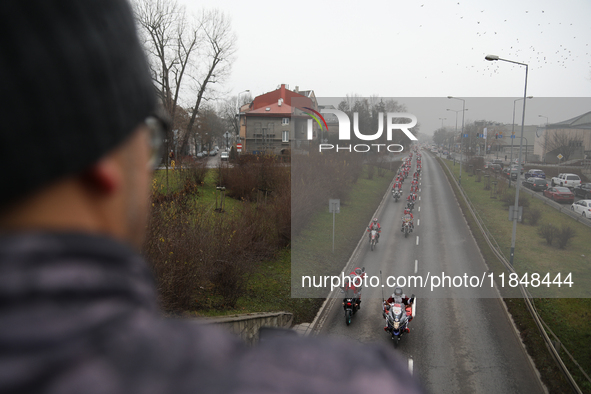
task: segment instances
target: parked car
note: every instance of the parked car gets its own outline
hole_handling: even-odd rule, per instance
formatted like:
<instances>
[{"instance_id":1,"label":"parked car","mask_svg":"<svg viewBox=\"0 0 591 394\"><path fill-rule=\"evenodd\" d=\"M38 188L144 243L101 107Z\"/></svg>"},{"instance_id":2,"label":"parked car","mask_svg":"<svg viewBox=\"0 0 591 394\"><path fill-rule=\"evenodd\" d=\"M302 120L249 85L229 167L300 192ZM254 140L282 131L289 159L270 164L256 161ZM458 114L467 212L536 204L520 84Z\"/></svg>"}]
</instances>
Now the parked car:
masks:
<instances>
[{"instance_id":1,"label":"parked car","mask_svg":"<svg viewBox=\"0 0 591 394\"><path fill-rule=\"evenodd\" d=\"M510 174L510 168L506 167L508 168L503 168L502 172L501 170L502 175L503 175L508 178L509 178Z\"/></svg>"},{"instance_id":2,"label":"parked car","mask_svg":"<svg viewBox=\"0 0 591 394\"><path fill-rule=\"evenodd\" d=\"M591 199L591 183L584 183L586 184L581 184L573 188L573 194L576 196L581 197L585 199Z\"/></svg>"},{"instance_id":3,"label":"parked car","mask_svg":"<svg viewBox=\"0 0 591 394\"><path fill-rule=\"evenodd\" d=\"M212 150L209 152L209 156L215 156L217 155L217 151L216 150Z\"/></svg>"},{"instance_id":4,"label":"parked car","mask_svg":"<svg viewBox=\"0 0 591 394\"><path fill-rule=\"evenodd\" d=\"M204 157L204 156L203 152L199 152L196 154L196 158L200 158Z\"/></svg>"},{"instance_id":5,"label":"parked car","mask_svg":"<svg viewBox=\"0 0 591 394\"><path fill-rule=\"evenodd\" d=\"M489 169L492 164L492 162L486 162L484 165L484 169Z\"/></svg>"},{"instance_id":6,"label":"parked car","mask_svg":"<svg viewBox=\"0 0 591 394\"><path fill-rule=\"evenodd\" d=\"M576 202L571 205L571 210L582 215L584 217L591 219L591 199L587 199L585 200L580 200Z\"/></svg>"},{"instance_id":7,"label":"parked car","mask_svg":"<svg viewBox=\"0 0 591 394\"><path fill-rule=\"evenodd\" d=\"M534 191L543 191L547 189L548 187L547 181L544 179L532 177L530 177L523 181L522 180L522 185L527 188Z\"/></svg>"},{"instance_id":8,"label":"parked car","mask_svg":"<svg viewBox=\"0 0 591 394\"><path fill-rule=\"evenodd\" d=\"M581 180L579 176L575 174L567 173L563 173L556 177L552 177L551 182L552 186L557 185L573 188L581 184Z\"/></svg>"},{"instance_id":9,"label":"parked car","mask_svg":"<svg viewBox=\"0 0 591 394\"><path fill-rule=\"evenodd\" d=\"M563 203L574 203L574 194L566 187L550 187L544 191L544 196L556 202Z\"/></svg>"},{"instance_id":10,"label":"parked car","mask_svg":"<svg viewBox=\"0 0 591 394\"><path fill-rule=\"evenodd\" d=\"M499 164L502 168L504 167L504 163L502 159L494 159L492 162L492 164Z\"/></svg>"},{"instance_id":11,"label":"parked car","mask_svg":"<svg viewBox=\"0 0 591 394\"><path fill-rule=\"evenodd\" d=\"M536 169L531 169L525 173L525 179L527 179L531 177L541 178L542 179L546 179L546 175L545 174L542 170Z\"/></svg>"},{"instance_id":12,"label":"parked car","mask_svg":"<svg viewBox=\"0 0 591 394\"><path fill-rule=\"evenodd\" d=\"M229 160L229 153L227 152L221 152L220 155L220 160L226 161Z\"/></svg>"},{"instance_id":13,"label":"parked car","mask_svg":"<svg viewBox=\"0 0 591 394\"><path fill-rule=\"evenodd\" d=\"M496 173L500 173L502 170L502 166L498 164L491 164L489 168L495 172Z\"/></svg>"},{"instance_id":14,"label":"parked car","mask_svg":"<svg viewBox=\"0 0 591 394\"><path fill-rule=\"evenodd\" d=\"M519 166L516 164L512 164L510 167L511 171L512 170L518 171L517 170ZM524 169L522 165L520 168L521 175L522 174L524 173Z\"/></svg>"}]
</instances>

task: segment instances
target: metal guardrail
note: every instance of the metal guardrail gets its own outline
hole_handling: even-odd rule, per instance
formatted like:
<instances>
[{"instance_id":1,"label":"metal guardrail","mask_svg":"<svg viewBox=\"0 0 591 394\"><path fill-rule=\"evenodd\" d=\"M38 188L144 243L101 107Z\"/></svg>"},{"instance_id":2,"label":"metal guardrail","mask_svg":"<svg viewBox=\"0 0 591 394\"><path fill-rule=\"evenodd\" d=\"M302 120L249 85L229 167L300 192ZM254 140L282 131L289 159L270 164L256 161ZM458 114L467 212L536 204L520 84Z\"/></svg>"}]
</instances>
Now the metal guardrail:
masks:
<instances>
[{"instance_id":1,"label":"metal guardrail","mask_svg":"<svg viewBox=\"0 0 591 394\"><path fill-rule=\"evenodd\" d=\"M530 295L520 282L519 287L525 303L539 330L549 351L567 380L574 392L582 394L582 392L566 366L562 360L558 352L547 333L545 327L546 325L541 318L531 300L531 293ZM446 163L441 160L441 162L446 168L465 201L467 206L474 218L483 235L485 240L495 255L510 273L517 273L502 253L498 244L480 217L476 212L471 201L460 186ZM571 356L571 358L587 378L587 375ZM554 337L556 337L553 331L549 330Z\"/></svg>"}]
</instances>

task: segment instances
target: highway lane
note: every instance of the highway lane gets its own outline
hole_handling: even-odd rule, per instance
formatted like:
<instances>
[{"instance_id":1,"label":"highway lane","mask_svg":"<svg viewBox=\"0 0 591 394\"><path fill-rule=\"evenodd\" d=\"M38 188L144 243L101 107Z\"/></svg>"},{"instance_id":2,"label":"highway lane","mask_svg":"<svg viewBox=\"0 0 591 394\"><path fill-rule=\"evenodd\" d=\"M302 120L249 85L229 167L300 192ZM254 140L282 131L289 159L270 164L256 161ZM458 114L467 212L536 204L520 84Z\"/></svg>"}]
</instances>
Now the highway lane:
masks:
<instances>
[{"instance_id":1,"label":"highway lane","mask_svg":"<svg viewBox=\"0 0 591 394\"><path fill-rule=\"evenodd\" d=\"M535 371L520 342L501 301L494 290L448 288L433 292L428 289L404 286L404 290L409 296L412 291L417 295L417 316L410 324L411 333L403 337L396 351L388 334L383 331L384 321L381 312L382 289L385 297L393 292L393 288L367 287L363 290L362 308L353 318L352 324L346 327L340 299L325 311L326 319L320 329L322 334L347 338L360 343L376 342L398 352L409 360L409 366L428 391L434 393L452 393L543 392ZM400 230L403 205L402 200L397 203L390 197L378 211L378 217L383 228L379 244L373 253L364 242L353 266L364 266L369 276L378 276L381 269L384 281L388 275L396 276L421 275L444 273L451 276L467 274L481 276L488 270L463 217L451 188L440 167L431 156L424 152L420 191L415 210L415 230L406 240ZM404 197L409 194L411 175L403 185Z\"/></svg>"}]
</instances>

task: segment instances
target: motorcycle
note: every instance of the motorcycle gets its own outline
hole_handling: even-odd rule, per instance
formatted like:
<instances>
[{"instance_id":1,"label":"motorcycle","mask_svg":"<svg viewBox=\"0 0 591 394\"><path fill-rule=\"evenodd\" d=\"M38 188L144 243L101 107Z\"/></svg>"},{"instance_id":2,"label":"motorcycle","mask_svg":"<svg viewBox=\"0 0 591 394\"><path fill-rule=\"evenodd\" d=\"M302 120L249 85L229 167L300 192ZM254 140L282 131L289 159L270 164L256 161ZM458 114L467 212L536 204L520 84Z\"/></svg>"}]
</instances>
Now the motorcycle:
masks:
<instances>
[{"instance_id":1,"label":"motorcycle","mask_svg":"<svg viewBox=\"0 0 591 394\"><path fill-rule=\"evenodd\" d=\"M370 235L370 246L372 251L373 251L377 242L377 230L371 230Z\"/></svg>"},{"instance_id":2,"label":"motorcycle","mask_svg":"<svg viewBox=\"0 0 591 394\"><path fill-rule=\"evenodd\" d=\"M354 291L350 288L342 291L346 292L343 301L343 306L345 314L345 321L347 326L351 324L351 319L354 314L360 309L360 298L356 297ZM365 268L363 267L361 272L365 272Z\"/></svg>"},{"instance_id":3,"label":"motorcycle","mask_svg":"<svg viewBox=\"0 0 591 394\"><path fill-rule=\"evenodd\" d=\"M404 221L403 230L405 238L408 237L408 234L413 231L412 230L410 223L410 218L404 218Z\"/></svg>"},{"instance_id":4,"label":"motorcycle","mask_svg":"<svg viewBox=\"0 0 591 394\"><path fill-rule=\"evenodd\" d=\"M400 198L401 196L401 193L398 189L392 191L393 197L395 200L396 203Z\"/></svg>"},{"instance_id":5,"label":"motorcycle","mask_svg":"<svg viewBox=\"0 0 591 394\"><path fill-rule=\"evenodd\" d=\"M414 208L414 201L408 201L407 203L407 207L411 213Z\"/></svg>"},{"instance_id":6,"label":"motorcycle","mask_svg":"<svg viewBox=\"0 0 591 394\"><path fill-rule=\"evenodd\" d=\"M411 320L415 317L416 307L415 295L413 294L408 302L412 305L405 306L401 300L394 300L399 302L395 302L390 304L385 307L386 311L382 313L385 315L387 324L385 331L390 334L395 346L397 346L403 335L410 332L408 325Z\"/></svg>"}]
</instances>

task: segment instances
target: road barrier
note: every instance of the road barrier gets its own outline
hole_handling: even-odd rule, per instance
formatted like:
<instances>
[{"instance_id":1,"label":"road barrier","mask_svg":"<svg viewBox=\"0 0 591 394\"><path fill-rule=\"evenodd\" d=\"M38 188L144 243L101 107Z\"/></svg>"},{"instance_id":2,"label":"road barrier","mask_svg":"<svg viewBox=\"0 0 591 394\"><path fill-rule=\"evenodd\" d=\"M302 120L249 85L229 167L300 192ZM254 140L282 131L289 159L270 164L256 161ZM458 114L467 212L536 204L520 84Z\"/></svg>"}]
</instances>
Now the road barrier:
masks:
<instances>
[{"instance_id":1,"label":"road barrier","mask_svg":"<svg viewBox=\"0 0 591 394\"><path fill-rule=\"evenodd\" d=\"M553 337L557 339L555 335L541 318L536 309L534 304L531 299L533 298L520 282L519 287L525 303L546 344L549 351L572 388L574 392L583 394L561 358L555 345L548 335L546 329L550 332ZM490 232L486 227L483 220L478 214L469 198L465 193L453 175L452 171L444 161L436 157L440 163L445 167L461 194L468 208L491 250L508 271L512 273L517 273L503 254L500 247ZM566 353L579 368L585 377L591 382L589 377L567 350L563 347Z\"/></svg>"}]
</instances>

